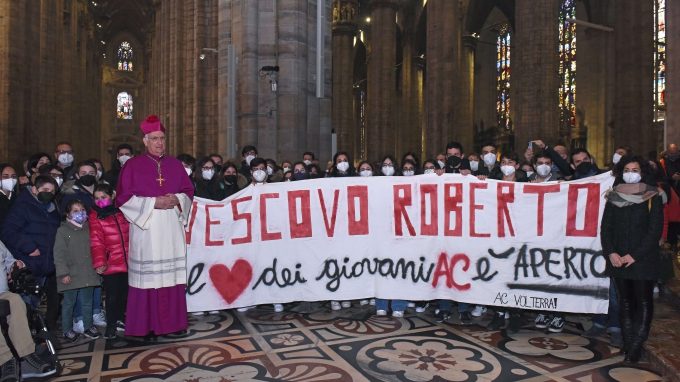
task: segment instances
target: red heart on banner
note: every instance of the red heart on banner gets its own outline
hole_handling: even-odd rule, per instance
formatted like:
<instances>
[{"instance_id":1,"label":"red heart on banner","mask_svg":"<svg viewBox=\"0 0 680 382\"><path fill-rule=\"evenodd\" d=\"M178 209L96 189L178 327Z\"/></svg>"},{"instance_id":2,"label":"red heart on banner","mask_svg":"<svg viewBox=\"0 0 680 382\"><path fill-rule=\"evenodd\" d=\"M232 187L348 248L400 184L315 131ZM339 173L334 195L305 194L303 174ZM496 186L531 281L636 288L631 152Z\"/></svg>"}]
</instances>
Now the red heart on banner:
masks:
<instances>
[{"instance_id":1,"label":"red heart on banner","mask_svg":"<svg viewBox=\"0 0 680 382\"><path fill-rule=\"evenodd\" d=\"M231 269L223 264L215 264L210 267L209 271L210 279L215 287L227 303L232 304L245 290L252 278L252 267L247 261L240 259L234 263Z\"/></svg>"}]
</instances>

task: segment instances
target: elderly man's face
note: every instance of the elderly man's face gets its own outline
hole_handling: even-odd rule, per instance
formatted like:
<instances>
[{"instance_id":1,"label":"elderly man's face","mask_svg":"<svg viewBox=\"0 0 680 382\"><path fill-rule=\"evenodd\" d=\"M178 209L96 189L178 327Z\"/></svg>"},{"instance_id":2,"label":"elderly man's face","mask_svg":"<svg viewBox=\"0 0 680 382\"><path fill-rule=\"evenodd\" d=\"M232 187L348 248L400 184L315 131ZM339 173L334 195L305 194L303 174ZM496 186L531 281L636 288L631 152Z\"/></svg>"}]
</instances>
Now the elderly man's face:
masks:
<instances>
[{"instance_id":1,"label":"elderly man's face","mask_svg":"<svg viewBox=\"0 0 680 382\"><path fill-rule=\"evenodd\" d=\"M148 134L144 137L143 141L146 148L149 153L153 155L160 156L165 153L165 133L160 131L156 131Z\"/></svg>"}]
</instances>

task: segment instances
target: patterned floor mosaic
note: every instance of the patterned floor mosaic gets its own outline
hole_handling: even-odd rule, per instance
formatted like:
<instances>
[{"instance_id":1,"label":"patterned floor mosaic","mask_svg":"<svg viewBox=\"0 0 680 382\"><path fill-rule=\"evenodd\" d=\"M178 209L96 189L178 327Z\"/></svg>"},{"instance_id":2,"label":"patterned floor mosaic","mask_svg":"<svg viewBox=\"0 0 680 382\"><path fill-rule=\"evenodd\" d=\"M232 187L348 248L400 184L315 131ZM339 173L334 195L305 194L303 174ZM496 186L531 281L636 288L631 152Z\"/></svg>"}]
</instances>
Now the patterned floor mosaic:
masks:
<instances>
[{"instance_id":1,"label":"patterned floor mosaic","mask_svg":"<svg viewBox=\"0 0 680 382\"><path fill-rule=\"evenodd\" d=\"M430 311L422 314L409 313L403 318L373 316L370 307L357 307L332 313L325 306L312 313L274 313L269 305L243 313L225 311L215 315L191 316L187 335L160 337L157 342L145 342L129 338L113 340L80 341L74 344L61 344L60 357L63 369L56 381L247 381L574 381L582 382L619 381L647 382L663 380L647 363L640 363L634 368L621 364L622 356L604 340L591 340L578 335L582 330L579 317L571 317L562 334L548 334L534 329L528 315L524 329L513 334L502 331L487 331L484 326L491 318L487 316L477 319L474 325L462 326L455 323L436 323Z\"/></svg>"}]
</instances>

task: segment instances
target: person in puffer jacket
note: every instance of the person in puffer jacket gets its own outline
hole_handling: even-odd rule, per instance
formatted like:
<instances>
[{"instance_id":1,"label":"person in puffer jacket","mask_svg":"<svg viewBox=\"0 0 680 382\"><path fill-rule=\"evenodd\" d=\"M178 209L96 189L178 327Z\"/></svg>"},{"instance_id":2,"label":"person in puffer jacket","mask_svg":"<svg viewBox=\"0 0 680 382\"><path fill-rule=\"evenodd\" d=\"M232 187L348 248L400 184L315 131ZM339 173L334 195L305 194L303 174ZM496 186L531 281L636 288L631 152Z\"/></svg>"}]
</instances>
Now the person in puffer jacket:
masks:
<instances>
[{"instance_id":1,"label":"person in puffer jacket","mask_svg":"<svg viewBox=\"0 0 680 382\"><path fill-rule=\"evenodd\" d=\"M124 331L124 314L127 301L128 282L127 263L129 244L129 224L120 210L116 208L113 202L115 195L113 188L107 184L100 184L95 187L94 191L95 205L90 213L89 223L90 227L90 241L92 260L92 265L98 274L103 275L103 286L105 298L107 329L104 337L108 339L115 339L117 330Z\"/></svg>"}]
</instances>

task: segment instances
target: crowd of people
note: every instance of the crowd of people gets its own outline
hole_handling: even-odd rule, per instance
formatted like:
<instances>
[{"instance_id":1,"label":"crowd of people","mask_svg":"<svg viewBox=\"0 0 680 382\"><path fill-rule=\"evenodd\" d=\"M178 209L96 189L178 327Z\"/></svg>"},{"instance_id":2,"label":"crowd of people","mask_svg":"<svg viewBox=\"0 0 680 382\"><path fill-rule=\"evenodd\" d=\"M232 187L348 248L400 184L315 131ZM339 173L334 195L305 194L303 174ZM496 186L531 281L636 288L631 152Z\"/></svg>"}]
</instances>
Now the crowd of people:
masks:
<instances>
[{"instance_id":1,"label":"crowd of people","mask_svg":"<svg viewBox=\"0 0 680 382\"><path fill-rule=\"evenodd\" d=\"M182 215L186 201L194 196L220 201L252 184L310 180L325 177L410 176L433 173L457 173L484 179L536 183L582 179L604 172L586 149L569 150L563 145L549 145L540 140L532 141L521 156L488 143L469 153L458 142L450 142L436 157L421 161L414 152L405 153L400 159L388 154L379 161L355 160L346 152L337 152L330 163L321 164L313 152L304 152L296 161L261 158L255 146L244 146L238 161L225 161L220 154L212 154L196 158L189 154L181 154L165 161L165 129L156 118L143 122L145 152L135 153L131 145L121 144L116 149L114 162L108 172L99 158L77 161L75 149L67 142L58 143L53 154L36 153L26 160L22 169L6 164L0 165L0 239L8 249L4 263L27 267L44 287L45 317L49 329L61 332L65 341L75 341L81 336L100 338L100 328L105 327L104 338L113 339L123 330L127 335L164 334L186 327L186 318L178 318L176 323L165 325L162 321L175 312L152 309L142 315L138 310L150 301L163 300L185 312L183 273L163 274L161 270L139 268L156 260L139 260L149 255L143 244L159 238L146 233L153 213L161 210ZM680 228L680 152L674 143L661 155L635 156L629 147L617 147L608 167L615 179L614 188L606 194L607 202L601 224L601 241L611 282L609 314L593 316L593 326L583 335L597 337L609 333L611 343L622 348L629 362L638 362L653 314L653 290L671 276L664 269L660 246L676 246ZM436 321L450 321L455 301L418 302L375 299L358 301L362 305L375 305L375 314L402 317L409 305L421 314L433 304ZM495 309L488 329L517 331L528 313L515 309ZM535 327L559 333L565 325L565 315L553 312L535 312ZM456 323L466 325L487 312L487 307L458 303ZM154 175L145 189L137 184L135 166L143 173ZM330 301L330 309L339 310L352 306L352 301ZM159 279L149 282L139 275L149 273L160 273ZM37 308L41 302L33 298L26 301ZM154 197L155 205L143 204L147 197ZM0 357L4 371L7 363L17 362ZM281 312L284 306L276 303L273 310Z\"/></svg>"}]
</instances>

